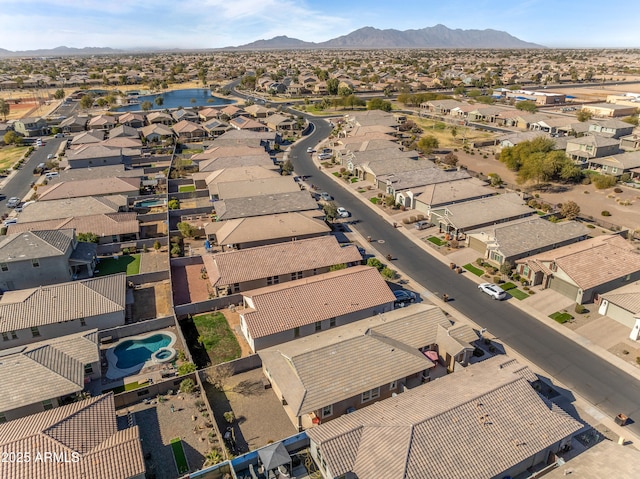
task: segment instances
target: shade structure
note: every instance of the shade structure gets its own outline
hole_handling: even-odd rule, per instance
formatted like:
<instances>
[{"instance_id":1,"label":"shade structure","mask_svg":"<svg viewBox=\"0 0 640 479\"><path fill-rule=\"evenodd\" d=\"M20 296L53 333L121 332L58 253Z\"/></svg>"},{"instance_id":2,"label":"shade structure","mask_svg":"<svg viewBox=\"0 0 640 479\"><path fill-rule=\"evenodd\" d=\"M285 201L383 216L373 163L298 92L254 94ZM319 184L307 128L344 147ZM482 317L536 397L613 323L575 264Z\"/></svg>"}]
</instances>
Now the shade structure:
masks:
<instances>
[{"instance_id":1,"label":"shade structure","mask_svg":"<svg viewBox=\"0 0 640 479\"><path fill-rule=\"evenodd\" d=\"M258 450L259 457L266 470L270 470L275 469L282 465L289 465L291 461L290 455L285 447L281 442L276 444L272 444Z\"/></svg>"}]
</instances>

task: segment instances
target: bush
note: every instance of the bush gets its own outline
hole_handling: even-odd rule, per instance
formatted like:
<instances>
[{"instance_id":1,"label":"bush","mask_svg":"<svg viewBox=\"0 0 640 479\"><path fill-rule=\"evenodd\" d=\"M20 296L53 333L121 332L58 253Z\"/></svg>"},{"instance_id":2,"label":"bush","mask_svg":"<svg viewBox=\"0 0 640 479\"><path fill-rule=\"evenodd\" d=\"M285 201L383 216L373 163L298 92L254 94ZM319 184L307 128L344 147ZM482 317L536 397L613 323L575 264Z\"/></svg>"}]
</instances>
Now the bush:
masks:
<instances>
[{"instance_id":1,"label":"bush","mask_svg":"<svg viewBox=\"0 0 640 479\"><path fill-rule=\"evenodd\" d=\"M495 276L493 277L493 281L496 285L497 284L501 281L501 277L499 276Z\"/></svg>"},{"instance_id":2,"label":"bush","mask_svg":"<svg viewBox=\"0 0 640 479\"><path fill-rule=\"evenodd\" d=\"M611 175L594 175L591 179L596 189L604 189L609 188L615 186L617 181L615 177Z\"/></svg>"},{"instance_id":3,"label":"bush","mask_svg":"<svg viewBox=\"0 0 640 479\"><path fill-rule=\"evenodd\" d=\"M386 279L391 280L395 279L397 275L396 271L390 268L385 266L380 272L382 276Z\"/></svg>"},{"instance_id":4,"label":"bush","mask_svg":"<svg viewBox=\"0 0 640 479\"><path fill-rule=\"evenodd\" d=\"M580 314L584 314L589 311L587 309L584 305L577 303L574 309L576 313Z\"/></svg>"},{"instance_id":5,"label":"bush","mask_svg":"<svg viewBox=\"0 0 640 479\"><path fill-rule=\"evenodd\" d=\"M617 187L612 190L616 193L621 193L624 191L621 188Z\"/></svg>"},{"instance_id":6,"label":"bush","mask_svg":"<svg viewBox=\"0 0 640 479\"><path fill-rule=\"evenodd\" d=\"M182 381L181 382L179 388L180 392L188 394L192 393L195 389L195 384L192 379L189 378Z\"/></svg>"},{"instance_id":7,"label":"bush","mask_svg":"<svg viewBox=\"0 0 640 479\"><path fill-rule=\"evenodd\" d=\"M176 210L180 208L180 203L178 199L174 198L173 198L169 200L167 205L169 210Z\"/></svg>"},{"instance_id":8,"label":"bush","mask_svg":"<svg viewBox=\"0 0 640 479\"><path fill-rule=\"evenodd\" d=\"M367 266L375 267L378 271L382 271L385 266L376 258L369 258L367 261Z\"/></svg>"},{"instance_id":9,"label":"bush","mask_svg":"<svg viewBox=\"0 0 640 479\"><path fill-rule=\"evenodd\" d=\"M234 422L236 418L234 412L232 411L228 411L223 414L223 415L225 419L228 423L232 423Z\"/></svg>"},{"instance_id":10,"label":"bush","mask_svg":"<svg viewBox=\"0 0 640 479\"><path fill-rule=\"evenodd\" d=\"M605 210L604 209L601 213L601 215L607 217L611 216L611 213L609 211Z\"/></svg>"},{"instance_id":11,"label":"bush","mask_svg":"<svg viewBox=\"0 0 640 479\"><path fill-rule=\"evenodd\" d=\"M482 266L483 266L484 262L484 258L479 257L478 259L477 257L476 263L477 265Z\"/></svg>"},{"instance_id":12,"label":"bush","mask_svg":"<svg viewBox=\"0 0 640 479\"><path fill-rule=\"evenodd\" d=\"M178 367L178 373L179 375L183 375L188 374L194 372L197 368L195 364L190 362L186 362L188 363L184 363Z\"/></svg>"}]
</instances>

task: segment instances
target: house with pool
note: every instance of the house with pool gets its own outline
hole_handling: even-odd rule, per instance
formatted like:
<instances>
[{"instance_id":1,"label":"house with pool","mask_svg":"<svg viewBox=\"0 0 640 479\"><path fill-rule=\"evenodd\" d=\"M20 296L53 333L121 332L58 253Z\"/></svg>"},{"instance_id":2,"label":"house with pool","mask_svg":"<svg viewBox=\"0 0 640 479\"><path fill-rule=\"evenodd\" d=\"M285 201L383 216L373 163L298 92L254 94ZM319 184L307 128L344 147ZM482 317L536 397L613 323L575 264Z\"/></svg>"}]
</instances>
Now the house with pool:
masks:
<instances>
[{"instance_id":1,"label":"house with pool","mask_svg":"<svg viewBox=\"0 0 640 479\"><path fill-rule=\"evenodd\" d=\"M83 332L93 329L102 330L124 325L126 304L126 274L121 273L91 279L5 292L0 299L0 351L66 335Z\"/></svg>"},{"instance_id":2,"label":"house with pool","mask_svg":"<svg viewBox=\"0 0 640 479\"><path fill-rule=\"evenodd\" d=\"M177 337L175 333L167 329L163 329L139 335L127 337L104 351L108 366L105 376L110 380L116 380L147 371L157 371L159 367L168 366L175 360L178 354L177 347Z\"/></svg>"},{"instance_id":3,"label":"house with pool","mask_svg":"<svg viewBox=\"0 0 640 479\"><path fill-rule=\"evenodd\" d=\"M243 309L239 310L241 330L252 350L256 351L292 340L393 310L395 297L376 268L361 265L287 282L282 284L272 284L266 287L243 293Z\"/></svg>"},{"instance_id":4,"label":"house with pool","mask_svg":"<svg viewBox=\"0 0 640 479\"><path fill-rule=\"evenodd\" d=\"M31 344L25 347L16 347L0 351L0 372L3 378L3 390L7 393L0 395L0 423L55 408L73 401L76 397L92 381L101 379L101 369L97 330L93 329L85 332L64 336L46 341Z\"/></svg>"}]
</instances>

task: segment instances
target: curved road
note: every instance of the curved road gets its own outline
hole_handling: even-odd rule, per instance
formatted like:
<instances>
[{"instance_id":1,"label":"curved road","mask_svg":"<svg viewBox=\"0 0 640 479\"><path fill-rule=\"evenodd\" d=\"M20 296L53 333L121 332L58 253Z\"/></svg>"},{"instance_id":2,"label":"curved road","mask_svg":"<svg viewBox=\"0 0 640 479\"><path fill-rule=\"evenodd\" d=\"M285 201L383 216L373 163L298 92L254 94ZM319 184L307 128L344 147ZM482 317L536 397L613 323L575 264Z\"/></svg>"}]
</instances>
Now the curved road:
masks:
<instances>
[{"instance_id":1,"label":"curved road","mask_svg":"<svg viewBox=\"0 0 640 479\"><path fill-rule=\"evenodd\" d=\"M452 273L448 267L417 246L378 214L325 174L318 171L306 149L310 146L314 147L330 133L331 128L327 121L302 114L315 126L309 135L291 148L289 157L293 163L297 175L311 176L310 182L333 195L337 204L346 207L359 222L356 229L365 236L370 236L378 243L374 246L382 255L391 254L398 267L434 293L445 292L454 300L454 307L512 347L529 360L557 379L611 417L622 412L631 418L640 420L640 382L583 347L555 331L509 303L493 301L489 296L478 291L476 284ZM634 423L628 426L636 434L640 433L640 423Z\"/></svg>"}]
</instances>

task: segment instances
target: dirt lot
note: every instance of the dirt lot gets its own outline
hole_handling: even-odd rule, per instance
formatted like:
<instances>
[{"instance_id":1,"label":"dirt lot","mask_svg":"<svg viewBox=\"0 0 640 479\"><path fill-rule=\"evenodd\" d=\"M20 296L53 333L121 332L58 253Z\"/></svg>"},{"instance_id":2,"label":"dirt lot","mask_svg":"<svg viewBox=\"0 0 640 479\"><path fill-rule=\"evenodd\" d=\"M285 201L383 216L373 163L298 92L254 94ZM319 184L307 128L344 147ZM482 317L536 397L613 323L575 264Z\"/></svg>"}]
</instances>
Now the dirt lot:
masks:
<instances>
[{"instance_id":1,"label":"dirt lot","mask_svg":"<svg viewBox=\"0 0 640 479\"><path fill-rule=\"evenodd\" d=\"M133 305L133 317L134 321L139 321L167 316L171 313L171 287L168 280L155 283L150 283L142 285L133 291L135 301Z\"/></svg>"}]
</instances>

